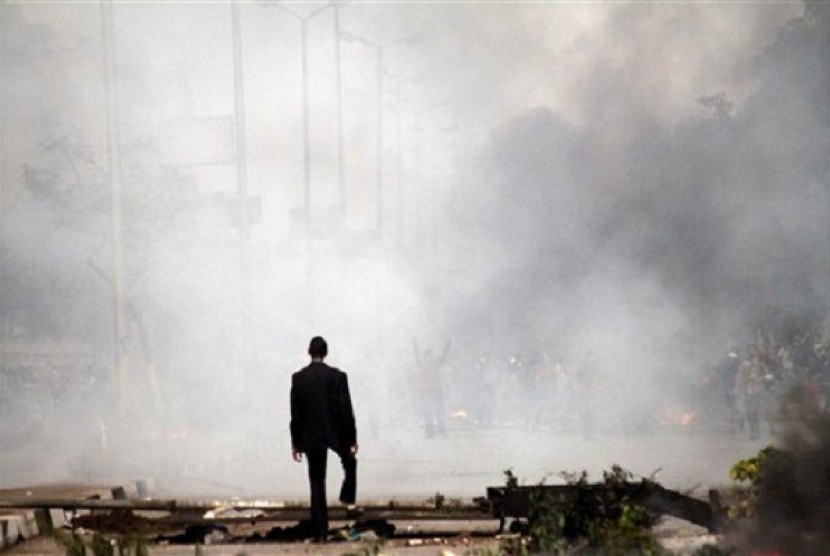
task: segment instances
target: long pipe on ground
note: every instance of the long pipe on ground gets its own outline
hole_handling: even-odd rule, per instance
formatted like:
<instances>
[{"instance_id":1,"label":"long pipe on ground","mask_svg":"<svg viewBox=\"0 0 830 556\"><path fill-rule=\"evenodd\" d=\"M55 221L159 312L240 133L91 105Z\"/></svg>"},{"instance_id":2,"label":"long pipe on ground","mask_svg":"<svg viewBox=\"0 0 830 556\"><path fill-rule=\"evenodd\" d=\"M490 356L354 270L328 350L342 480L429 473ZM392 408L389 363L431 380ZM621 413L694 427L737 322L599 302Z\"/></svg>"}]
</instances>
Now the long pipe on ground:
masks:
<instances>
[{"instance_id":1,"label":"long pipe on ground","mask_svg":"<svg viewBox=\"0 0 830 556\"><path fill-rule=\"evenodd\" d=\"M222 517L222 512L230 512L234 510L259 510L263 512L263 517L295 516L301 513L308 513L308 503L271 501L233 501L124 499L108 499L14 498L12 499L0 499L0 509L75 509L98 510L126 510L179 512L196 511L205 512L213 510L217 517ZM380 518L384 517L432 519L478 519L491 517L489 508L473 504L460 504L456 503L438 508L427 503L417 504L412 503L402 504L391 501L384 504L363 506L363 517ZM328 510L335 516L346 513L346 508L333 507ZM250 520L252 516L239 516Z\"/></svg>"}]
</instances>

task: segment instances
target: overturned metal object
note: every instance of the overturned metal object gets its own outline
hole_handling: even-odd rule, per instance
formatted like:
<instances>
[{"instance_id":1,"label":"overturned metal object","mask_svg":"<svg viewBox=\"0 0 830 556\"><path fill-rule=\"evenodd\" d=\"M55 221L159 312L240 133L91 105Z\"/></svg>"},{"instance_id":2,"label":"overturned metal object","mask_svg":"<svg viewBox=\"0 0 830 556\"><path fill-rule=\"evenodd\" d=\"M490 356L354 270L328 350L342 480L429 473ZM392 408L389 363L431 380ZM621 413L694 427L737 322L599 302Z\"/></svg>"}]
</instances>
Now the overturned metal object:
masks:
<instances>
[{"instance_id":1,"label":"overturned metal object","mask_svg":"<svg viewBox=\"0 0 830 556\"><path fill-rule=\"evenodd\" d=\"M533 511L534 499L543 496L562 503L579 503L579 507L591 517L601 517L613 501L625 500L644 507L653 517L667 515L682 519L706 528L710 532L718 532L726 516L726 510L721 506L719 493L713 489L709 490L709 501L704 501L663 487L655 482L644 480L640 482L612 486L602 483L554 485L515 486L487 487L487 499L492 515L500 520L500 529L503 529L506 518L521 519L529 519Z\"/></svg>"}]
</instances>

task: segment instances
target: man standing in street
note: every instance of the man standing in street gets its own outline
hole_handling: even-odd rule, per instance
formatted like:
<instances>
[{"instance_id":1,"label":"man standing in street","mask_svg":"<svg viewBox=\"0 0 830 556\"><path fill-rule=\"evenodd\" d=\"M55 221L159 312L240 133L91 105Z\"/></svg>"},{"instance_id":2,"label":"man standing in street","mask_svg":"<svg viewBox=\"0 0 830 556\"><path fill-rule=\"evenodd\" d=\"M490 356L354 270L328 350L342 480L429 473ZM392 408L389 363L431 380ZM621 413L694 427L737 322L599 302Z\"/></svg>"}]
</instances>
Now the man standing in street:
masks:
<instances>
[{"instance_id":1,"label":"man standing in street","mask_svg":"<svg viewBox=\"0 0 830 556\"><path fill-rule=\"evenodd\" d=\"M450 347L451 341L447 341L440 356L436 356L429 347L422 352L419 348L417 339L413 338L413 348L416 364L416 372L415 381L423 418L425 434L427 438L431 438L436 434L446 437L446 432L442 371L445 364Z\"/></svg>"},{"instance_id":2,"label":"man standing in street","mask_svg":"<svg viewBox=\"0 0 830 556\"><path fill-rule=\"evenodd\" d=\"M328 519L326 489L327 450L332 449L340 458L344 471L344 479L338 500L347 505L347 517L353 517L360 511L354 506L356 498L356 456L358 449L355 420L346 373L324 363L329 350L323 337L313 337L307 350L312 363L292 375L291 398L291 418L290 427L293 457L297 462L301 462L304 453L307 459L310 487L311 519L315 541L325 542L328 534Z\"/></svg>"}]
</instances>

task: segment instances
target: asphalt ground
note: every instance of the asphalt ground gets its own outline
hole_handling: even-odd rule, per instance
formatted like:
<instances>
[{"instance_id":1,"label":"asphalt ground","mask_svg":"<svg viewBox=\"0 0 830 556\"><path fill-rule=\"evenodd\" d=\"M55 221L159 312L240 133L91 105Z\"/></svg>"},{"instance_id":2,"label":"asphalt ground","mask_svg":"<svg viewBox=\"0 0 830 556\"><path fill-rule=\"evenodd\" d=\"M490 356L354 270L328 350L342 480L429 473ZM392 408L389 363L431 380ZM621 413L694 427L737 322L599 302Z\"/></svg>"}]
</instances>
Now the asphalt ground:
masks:
<instances>
[{"instance_id":1,"label":"asphalt ground","mask_svg":"<svg viewBox=\"0 0 830 556\"><path fill-rule=\"evenodd\" d=\"M523 427L519 424L480 429L465 422L451 422L446 436L426 438L421 427L394 424L379 427L374 435L367 426L361 431L358 473L358 499L425 498L439 493L450 498L471 498L484 495L488 486L504 485L506 470L510 469L522 484L561 482L560 472L588 472L591 480L601 480L603 472L616 463L637 476L653 477L666 487L681 491L730 484L728 470L737 460L752 456L772 440L767 434L757 441L731 432L720 422L686 426L652 426L621 431L599 430L587 438L581 431ZM307 466L292 461L288 431L263 422L259 427L198 431L174 438L160 436L125 439L110 438L107 453L91 439L84 443L59 432L60 438L51 442L39 439L28 445L3 445L0 451L0 488L67 482L121 483L143 479L156 497L261 498L305 501L308 497ZM330 497L335 496L342 478L336 456L329 457L328 489Z\"/></svg>"},{"instance_id":2,"label":"asphalt ground","mask_svg":"<svg viewBox=\"0 0 830 556\"><path fill-rule=\"evenodd\" d=\"M753 441L727 431L675 426L625 434L599 432L589 437L576 432L566 433L548 429L528 430L521 427L503 427L486 430L458 427L450 428L446 437L428 438L415 426L392 437L365 438L361 440L359 500L427 499L437 493L466 500L485 495L486 487L504 485L504 471L511 468L523 484L562 482L557 473L587 471L592 480L601 480L602 471L617 463L637 476L654 476L664 487L705 494L707 488L731 486L727 471L736 460L753 455L772 440L767 436ZM215 459L227 465L201 467L202 477L179 476L178 482L149 476L153 497L165 498L203 494L227 498L262 498L304 501L307 497L306 467L289 461L288 446L277 441L266 467L272 471L263 478L249 481L237 475L222 475L228 464L227 454L217 450ZM468 554L498 548L499 538L466 538L461 527L458 535L390 540L381 544L374 538L320 545L304 543L271 543L221 544L204 546L202 554L258 555L263 554L368 554L378 552L386 554ZM678 554L709 539L705 531L690 524L670 521L671 525L659 527L658 534ZM78 481L71 471L54 464L44 466L27 455L3 453L3 464L13 461L37 467L42 482L20 482L16 486ZM3 554L65 554L65 550L48 537L39 537L5 550ZM153 545L149 554L196 554L194 545ZM329 493L336 493L341 474L335 463L330 463ZM136 478L99 477L96 484L127 484ZM424 523L396 523L398 532ZM210 446L190 446L199 453L210 453ZM497 521L478 525L495 530ZM26 472L17 475L25 480Z\"/></svg>"},{"instance_id":3,"label":"asphalt ground","mask_svg":"<svg viewBox=\"0 0 830 556\"><path fill-rule=\"evenodd\" d=\"M466 531L451 535L439 533L447 528L445 524L426 524L422 523L398 523L401 530L414 529L428 533L431 529L436 533L416 538L381 540L371 537L349 542L342 541L319 544L308 542L221 544L208 544L197 547L192 544L171 545L153 544L148 546L148 554L152 556L192 556L199 554L206 556L260 556L285 554L334 555L370 556L374 554L432 556L497 554L501 545L514 545L521 540L512 535L481 537L468 535L473 530L484 531L491 527L490 523L464 523ZM668 518L657 527L656 533L663 546L678 556L690 555L703 545L717 543L717 537L708 534L702 529L679 520ZM12 556L27 555L50 556L65 556L66 549L50 537L41 536L4 550L3 554Z\"/></svg>"}]
</instances>

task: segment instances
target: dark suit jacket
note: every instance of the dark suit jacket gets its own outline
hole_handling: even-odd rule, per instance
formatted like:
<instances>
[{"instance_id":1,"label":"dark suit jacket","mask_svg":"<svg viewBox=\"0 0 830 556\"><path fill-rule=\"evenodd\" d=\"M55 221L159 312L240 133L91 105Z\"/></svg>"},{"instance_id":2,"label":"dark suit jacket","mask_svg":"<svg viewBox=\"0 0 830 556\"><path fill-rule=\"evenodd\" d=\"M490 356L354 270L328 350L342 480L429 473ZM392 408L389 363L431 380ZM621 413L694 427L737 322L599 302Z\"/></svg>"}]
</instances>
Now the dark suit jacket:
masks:
<instances>
[{"instance_id":1,"label":"dark suit jacket","mask_svg":"<svg viewBox=\"0 0 830 556\"><path fill-rule=\"evenodd\" d=\"M345 450L356 444L356 426L346 373L322 363L315 362L293 374L291 390L291 418L290 429L293 448L303 452L311 450L329 448L337 452Z\"/></svg>"}]
</instances>

